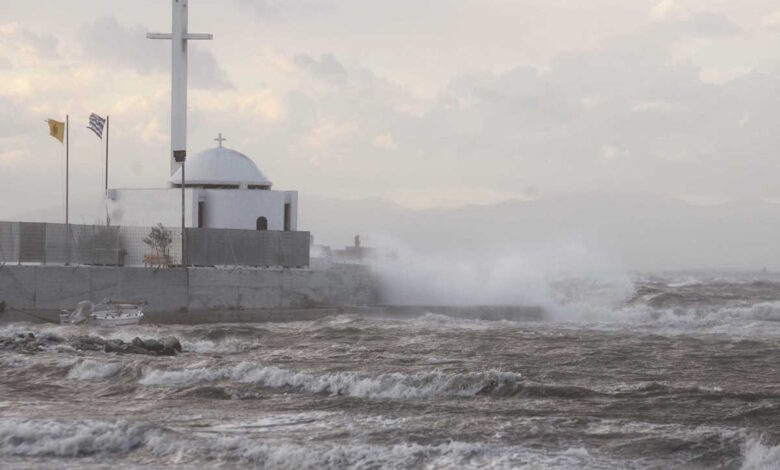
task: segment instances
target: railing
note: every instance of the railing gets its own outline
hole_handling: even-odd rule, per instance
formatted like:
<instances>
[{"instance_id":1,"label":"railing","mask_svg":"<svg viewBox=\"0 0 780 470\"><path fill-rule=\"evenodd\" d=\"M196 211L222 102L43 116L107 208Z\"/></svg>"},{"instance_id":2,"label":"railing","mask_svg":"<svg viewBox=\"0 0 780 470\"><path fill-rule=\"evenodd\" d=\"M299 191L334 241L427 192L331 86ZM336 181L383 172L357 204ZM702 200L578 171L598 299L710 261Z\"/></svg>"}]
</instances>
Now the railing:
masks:
<instances>
[{"instance_id":1,"label":"railing","mask_svg":"<svg viewBox=\"0 0 780 470\"><path fill-rule=\"evenodd\" d=\"M225 229L186 229L186 255L182 264L182 251L181 229L169 227L165 229L171 240L167 247L154 247L144 241L150 238L151 227L138 227L15 222L0 222L0 264L44 264L118 266L182 266L256 266L305 267L309 265L309 232L258 231Z\"/></svg>"}]
</instances>

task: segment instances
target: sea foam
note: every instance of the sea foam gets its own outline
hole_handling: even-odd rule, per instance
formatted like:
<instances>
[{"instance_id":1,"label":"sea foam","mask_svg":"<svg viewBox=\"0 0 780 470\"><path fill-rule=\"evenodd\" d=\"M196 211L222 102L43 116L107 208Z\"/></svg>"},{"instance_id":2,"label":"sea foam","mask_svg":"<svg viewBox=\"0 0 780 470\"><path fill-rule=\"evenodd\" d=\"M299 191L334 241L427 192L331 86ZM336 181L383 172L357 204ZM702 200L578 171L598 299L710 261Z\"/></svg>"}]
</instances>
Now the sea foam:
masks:
<instances>
[{"instance_id":1,"label":"sea foam","mask_svg":"<svg viewBox=\"0 0 780 470\"><path fill-rule=\"evenodd\" d=\"M87 359L73 366L68 373L68 377L72 379L83 380L100 380L110 378L116 375L121 370L122 364L117 362L104 363Z\"/></svg>"}]
</instances>

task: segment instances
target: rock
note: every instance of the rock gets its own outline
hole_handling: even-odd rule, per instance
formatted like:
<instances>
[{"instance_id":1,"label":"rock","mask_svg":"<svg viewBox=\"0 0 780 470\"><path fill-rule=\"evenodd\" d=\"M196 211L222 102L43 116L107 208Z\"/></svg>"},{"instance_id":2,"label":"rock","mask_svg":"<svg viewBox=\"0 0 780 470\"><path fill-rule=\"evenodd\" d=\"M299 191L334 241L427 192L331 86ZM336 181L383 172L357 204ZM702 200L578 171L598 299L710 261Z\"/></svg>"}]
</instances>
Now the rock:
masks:
<instances>
[{"instance_id":1,"label":"rock","mask_svg":"<svg viewBox=\"0 0 780 470\"><path fill-rule=\"evenodd\" d=\"M65 341L63 338L52 334L46 334L46 335L40 338L39 337L39 341L45 341L49 343L61 343Z\"/></svg>"},{"instance_id":2,"label":"rock","mask_svg":"<svg viewBox=\"0 0 780 470\"><path fill-rule=\"evenodd\" d=\"M89 336L83 337L74 337L72 345L75 349L84 350L97 351L104 350L105 346L105 341L101 338Z\"/></svg>"},{"instance_id":3,"label":"rock","mask_svg":"<svg viewBox=\"0 0 780 470\"><path fill-rule=\"evenodd\" d=\"M165 349L165 346L161 342L154 339L147 339L143 341L144 346L143 347L148 350L159 353Z\"/></svg>"},{"instance_id":4,"label":"rock","mask_svg":"<svg viewBox=\"0 0 780 470\"><path fill-rule=\"evenodd\" d=\"M126 352L128 345L122 341L118 339L112 339L114 340L109 340L105 342L104 349L105 352Z\"/></svg>"},{"instance_id":5,"label":"rock","mask_svg":"<svg viewBox=\"0 0 780 470\"><path fill-rule=\"evenodd\" d=\"M125 352L133 354L148 355L154 355L154 353L142 347L138 346L134 344L128 344Z\"/></svg>"},{"instance_id":6,"label":"rock","mask_svg":"<svg viewBox=\"0 0 780 470\"><path fill-rule=\"evenodd\" d=\"M168 336L161 339L160 341L165 347L173 350L177 352L182 352L182 346L177 338L172 336Z\"/></svg>"},{"instance_id":7,"label":"rock","mask_svg":"<svg viewBox=\"0 0 780 470\"><path fill-rule=\"evenodd\" d=\"M35 353L59 343L67 343L75 349L83 351L103 351L107 353L151 355L156 356L175 356L177 352L182 350L179 340L171 336L160 339L149 339L143 340L137 337L128 343L118 339L105 340L99 337L91 336L60 337L49 334L44 334L37 338L31 333L19 333L12 336L0 337L0 350L13 350L25 353Z\"/></svg>"}]
</instances>

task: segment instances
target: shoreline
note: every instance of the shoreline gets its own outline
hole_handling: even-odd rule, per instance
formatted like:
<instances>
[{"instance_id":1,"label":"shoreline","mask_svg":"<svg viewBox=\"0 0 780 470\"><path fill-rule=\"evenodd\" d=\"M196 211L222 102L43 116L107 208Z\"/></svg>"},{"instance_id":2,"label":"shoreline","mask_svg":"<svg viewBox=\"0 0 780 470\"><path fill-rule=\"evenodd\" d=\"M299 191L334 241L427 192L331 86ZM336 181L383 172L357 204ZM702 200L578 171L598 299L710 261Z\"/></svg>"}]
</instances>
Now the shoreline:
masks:
<instances>
[{"instance_id":1,"label":"shoreline","mask_svg":"<svg viewBox=\"0 0 780 470\"><path fill-rule=\"evenodd\" d=\"M190 325L224 323L278 323L304 321L314 321L335 315L355 315L370 318L409 319L434 314L457 318L494 321L509 320L534 322L545 320L545 311L539 306L465 306L375 305L370 306L317 307L309 308L229 309L169 312L155 312L145 313L141 325L159 324L164 325ZM7 307L0 314L0 324L23 323L46 323L59 324L59 310L45 309L41 310Z\"/></svg>"}]
</instances>

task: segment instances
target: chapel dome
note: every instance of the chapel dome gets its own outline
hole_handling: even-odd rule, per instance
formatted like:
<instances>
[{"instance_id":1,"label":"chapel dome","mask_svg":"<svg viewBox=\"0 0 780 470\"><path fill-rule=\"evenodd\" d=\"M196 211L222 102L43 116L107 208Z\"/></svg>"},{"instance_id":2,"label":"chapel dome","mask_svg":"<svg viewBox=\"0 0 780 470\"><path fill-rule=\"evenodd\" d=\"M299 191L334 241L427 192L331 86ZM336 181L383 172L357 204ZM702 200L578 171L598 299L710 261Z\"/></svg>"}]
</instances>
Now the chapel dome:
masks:
<instances>
[{"instance_id":1,"label":"chapel dome","mask_svg":"<svg viewBox=\"0 0 780 470\"><path fill-rule=\"evenodd\" d=\"M269 189L273 184L258 168L250 158L239 152L229 148L220 146L202 151L186 160L185 186L232 186L237 185L243 187ZM171 184L178 185L181 181L181 167L168 179Z\"/></svg>"}]
</instances>

